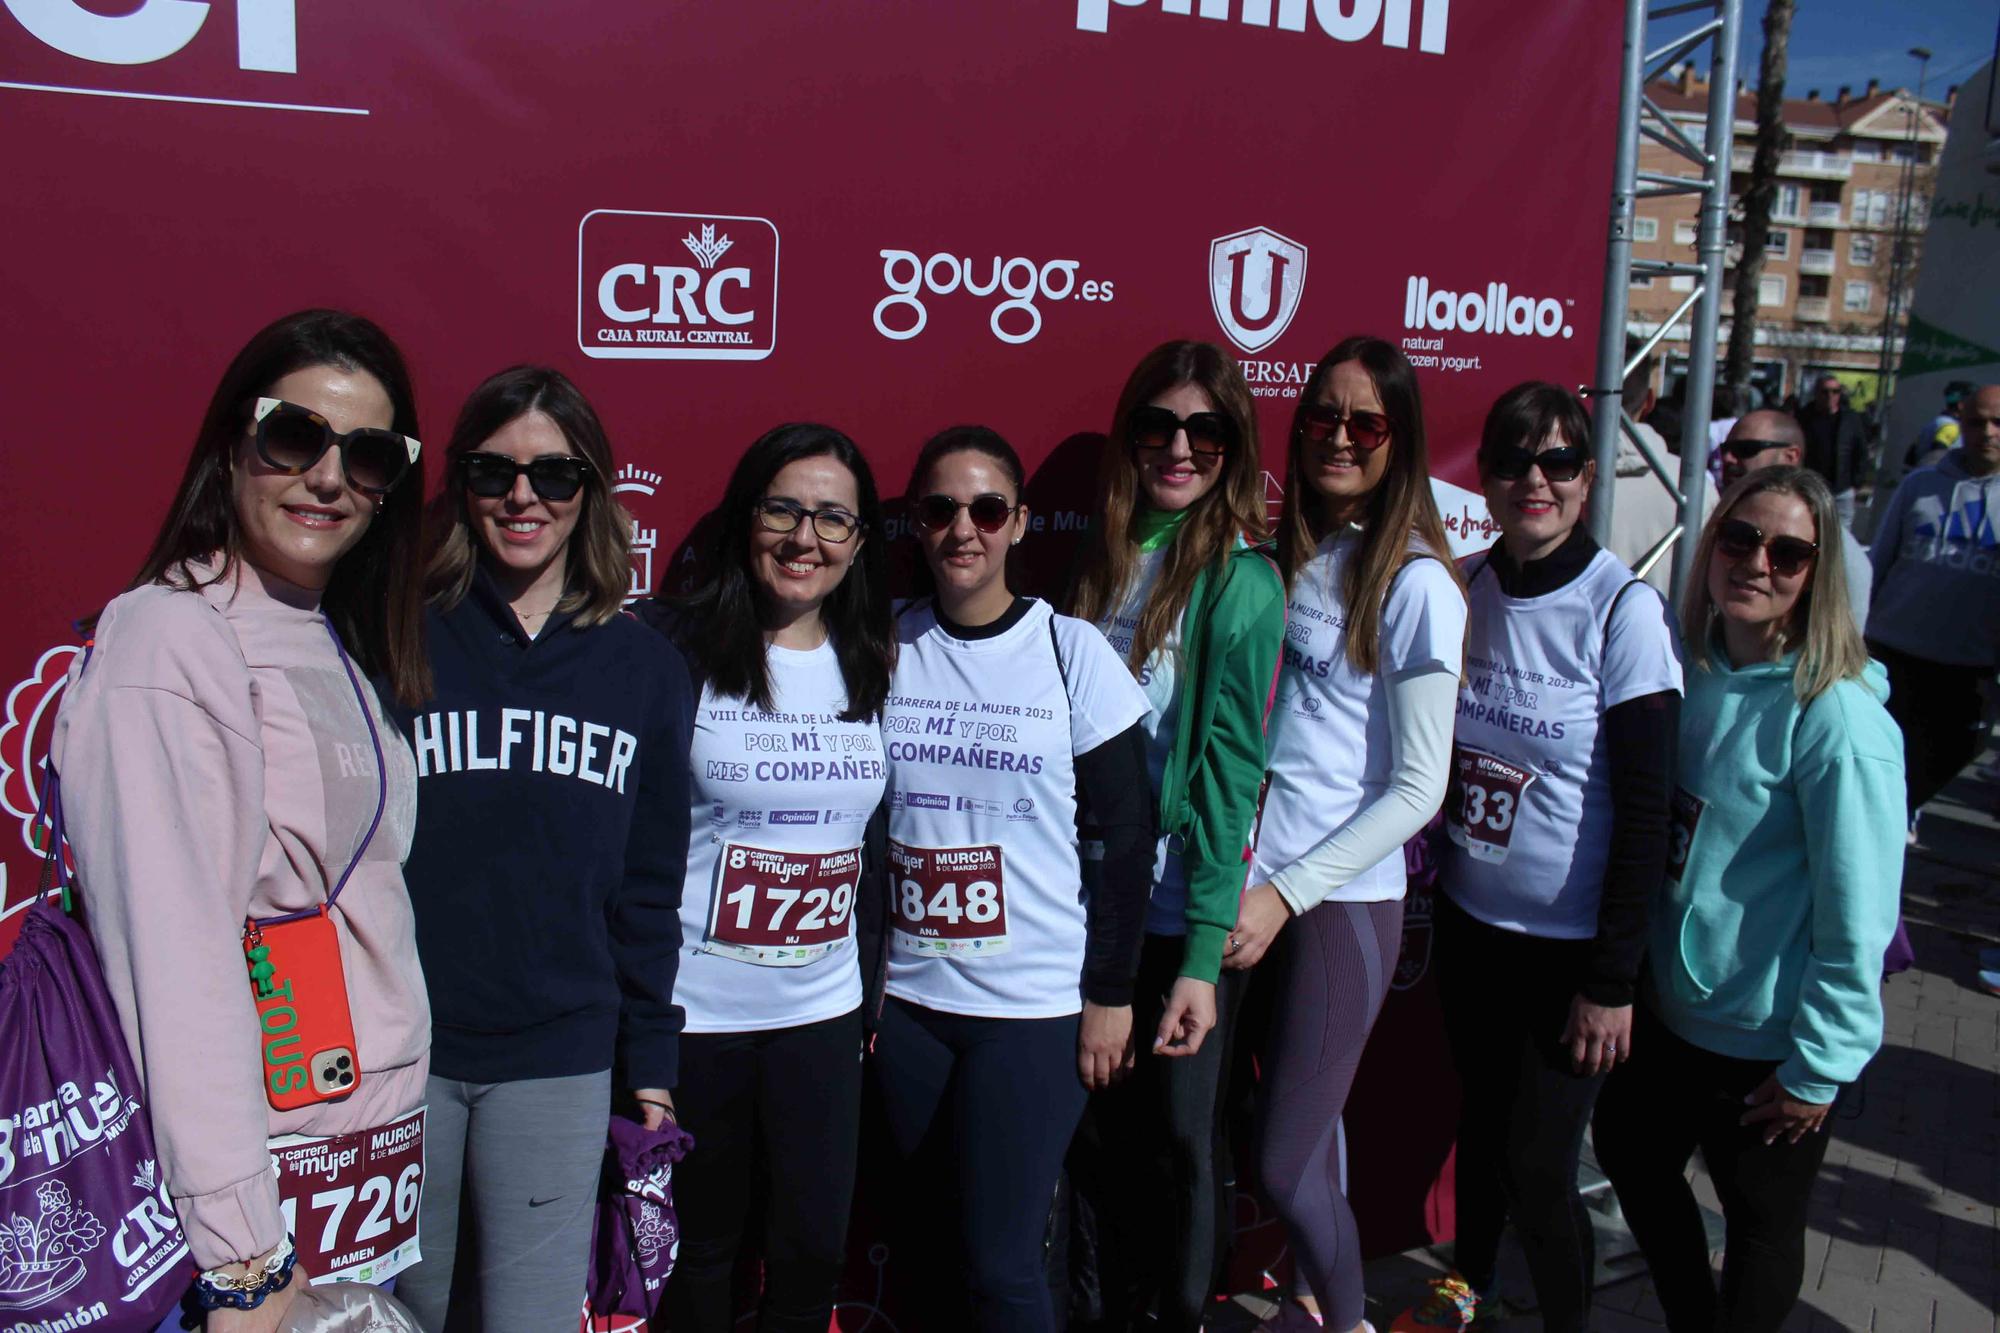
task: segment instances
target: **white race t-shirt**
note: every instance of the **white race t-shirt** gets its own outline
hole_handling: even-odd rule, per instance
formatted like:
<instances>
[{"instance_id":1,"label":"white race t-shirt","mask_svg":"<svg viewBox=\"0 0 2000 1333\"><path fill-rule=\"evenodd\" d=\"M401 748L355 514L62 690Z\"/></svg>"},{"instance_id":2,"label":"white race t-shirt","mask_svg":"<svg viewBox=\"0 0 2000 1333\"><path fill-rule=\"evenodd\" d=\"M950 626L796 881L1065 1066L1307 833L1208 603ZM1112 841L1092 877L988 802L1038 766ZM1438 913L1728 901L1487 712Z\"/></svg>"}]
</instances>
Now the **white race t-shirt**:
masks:
<instances>
[{"instance_id":1,"label":"white race t-shirt","mask_svg":"<svg viewBox=\"0 0 2000 1333\"><path fill-rule=\"evenodd\" d=\"M944 632L927 601L911 607L897 620L900 649L884 721L889 774L889 833L893 894L888 993L941 1012L1012 1018L1060 1017L1080 1012L1086 924L1075 831L1077 803L1073 760L1129 728L1147 713L1147 697L1096 627L1034 603L1017 623L990 638L961 640Z\"/></svg>"},{"instance_id":2,"label":"white race t-shirt","mask_svg":"<svg viewBox=\"0 0 2000 1333\"><path fill-rule=\"evenodd\" d=\"M1482 554L1466 562L1470 612L1465 681L1459 694L1450 784L1444 808L1449 844L1440 880L1458 906L1489 924L1546 938L1594 938L1613 821L1609 768L1601 722L1604 711L1635 698L1683 687L1677 642L1664 600L1609 551L1599 551L1580 575L1559 589L1529 599L1508 597Z\"/></svg>"},{"instance_id":3,"label":"white race t-shirt","mask_svg":"<svg viewBox=\"0 0 2000 1333\"><path fill-rule=\"evenodd\" d=\"M1148 712L1141 722L1148 736L1147 759L1149 776L1156 801L1179 724L1181 687L1181 640L1186 611L1140 668L1137 679L1148 700ZM1177 936L1185 935L1186 879L1181 857L1169 848L1170 839L1164 835L1159 839L1154 866L1154 885L1147 912L1146 930L1153 934ZM1135 569L1133 585L1121 606L1096 624L1120 658L1128 664L1140 614L1157 583L1169 548L1142 553Z\"/></svg>"},{"instance_id":4,"label":"white race t-shirt","mask_svg":"<svg viewBox=\"0 0 2000 1333\"><path fill-rule=\"evenodd\" d=\"M681 912L684 944L672 998L685 1009L688 1033L760 1031L824 1021L856 1009L863 999L853 921L863 829L882 799L887 779L879 724L839 720L848 698L835 650L830 643L810 651L766 649L774 710L767 713L704 686L697 710L690 752L690 844Z\"/></svg>"},{"instance_id":5,"label":"white race t-shirt","mask_svg":"<svg viewBox=\"0 0 2000 1333\"><path fill-rule=\"evenodd\" d=\"M1388 679L1424 669L1460 671L1466 606L1449 571L1436 558L1413 557L1393 579L1383 605L1377 673L1359 674L1345 656L1347 615L1340 586L1346 565L1359 549L1360 535L1353 529L1327 538L1295 577L1287 608L1286 642L1266 741L1270 776L1254 854L1250 883L1266 882L1341 828L1356 812L1386 792L1392 772L1392 749L1386 697ZM1401 899L1407 886L1401 848L1325 896L1327 901L1365 902Z\"/></svg>"}]
</instances>

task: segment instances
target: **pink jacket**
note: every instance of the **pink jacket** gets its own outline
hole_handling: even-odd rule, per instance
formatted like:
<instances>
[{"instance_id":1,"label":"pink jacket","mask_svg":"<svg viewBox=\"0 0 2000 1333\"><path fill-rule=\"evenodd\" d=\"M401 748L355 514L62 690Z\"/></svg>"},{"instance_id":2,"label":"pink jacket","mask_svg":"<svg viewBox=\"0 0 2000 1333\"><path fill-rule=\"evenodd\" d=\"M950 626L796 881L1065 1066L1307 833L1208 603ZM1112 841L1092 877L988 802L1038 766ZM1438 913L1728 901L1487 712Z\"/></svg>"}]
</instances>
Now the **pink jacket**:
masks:
<instances>
[{"instance_id":1,"label":"pink jacket","mask_svg":"<svg viewBox=\"0 0 2000 1333\"><path fill-rule=\"evenodd\" d=\"M388 765L389 791L381 825L339 899L335 914L363 1077L355 1096L279 1114L265 1100L260 1035L240 940L245 919L316 906L342 873L375 813L380 787L368 731L313 594L243 566L240 572L198 592L153 585L115 598L101 618L89 667L70 679L51 742L86 916L129 1044L147 1089L167 1180L194 1259L203 1269L254 1257L276 1245L285 1232L266 1138L281 1134L338 1134L381 1124L421 1104L428 1065L430 1017L401 870L415 822L414 760L362 678Z\"/></svg>"}]
</instances>

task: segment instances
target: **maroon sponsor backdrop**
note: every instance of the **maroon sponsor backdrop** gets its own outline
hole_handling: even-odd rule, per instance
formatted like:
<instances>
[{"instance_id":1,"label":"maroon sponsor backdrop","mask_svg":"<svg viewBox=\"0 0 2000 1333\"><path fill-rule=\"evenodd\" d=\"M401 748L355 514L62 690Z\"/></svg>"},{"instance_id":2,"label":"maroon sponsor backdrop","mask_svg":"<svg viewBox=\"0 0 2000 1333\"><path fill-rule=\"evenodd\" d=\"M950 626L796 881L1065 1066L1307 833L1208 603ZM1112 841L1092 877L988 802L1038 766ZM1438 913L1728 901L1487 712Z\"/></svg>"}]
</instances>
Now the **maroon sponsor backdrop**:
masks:
<instances>
[{"instance_id":1,"label":"maroon sponsor backdrop","mask_svg":"<svg viewBox=\"0 0 2000 1333\"><path fill-rule=\"evenodd\" d=\"M823 418L855 436L893 492L925 434L957 420L990 422L1037 467L1037 570L1060 571L1087 498L1079 485L1128 367L1159 339L1186 335L1235 345L1277 442L1304 370L1340 336L1365 330L1398 339L1419 362L1447 515L1476 530L1470 454L1485 404L1522 377L1587 381L1596 337L1621 16L1596 0L1448 6L1447 0L872 0L862 3L605 0L590 6L483 0L305 5L292 0L0 0L0 106L4 106L5 439L14 482L0 496L0 687L10 688L0 730L0 865L10 915L33 889L28 821L72 621L122 588L156 527L204 404L226 360L258 325L307 304L348 306L377 318L410 354L431 449L443 445L456 404L487 372L530 358L561 366L593 397L611 429L640 538L634 587L660 587L743 444L781 419ZM1429 1049L1406 1059L1397 1116L1437 1097Z\"/></svg>"}]
</instances>

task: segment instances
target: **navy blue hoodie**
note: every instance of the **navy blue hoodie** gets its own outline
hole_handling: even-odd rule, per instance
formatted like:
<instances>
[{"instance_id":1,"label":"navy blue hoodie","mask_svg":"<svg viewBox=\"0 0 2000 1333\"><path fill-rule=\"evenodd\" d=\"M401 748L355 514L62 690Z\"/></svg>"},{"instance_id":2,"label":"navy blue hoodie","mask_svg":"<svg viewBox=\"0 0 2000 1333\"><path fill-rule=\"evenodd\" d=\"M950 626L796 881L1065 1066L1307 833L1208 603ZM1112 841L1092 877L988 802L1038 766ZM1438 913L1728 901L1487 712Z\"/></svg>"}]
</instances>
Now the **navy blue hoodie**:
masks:
<instances>
[{"instance_id":1,"label":"navy blue hoodie","mask_svg":"<svg viewBox=\"0 0 2000 1333\"><path fill-rule=\"evenodd\" d=\"M681 937L678 913L688 841L687 769L693 708L687 670L677 649L627 615L586 630L558 611L537 638L528 636L483 568L465 599L447 612L428 609L424 620L436 692L421 708L394 710L416 756L419 776L418 825L405 873L433 1015L432 1073L474 1083L568 1076L618 1068L622 1087L673 1087L682 1011L670 1001Z\"/></svg>"}]
</instances>

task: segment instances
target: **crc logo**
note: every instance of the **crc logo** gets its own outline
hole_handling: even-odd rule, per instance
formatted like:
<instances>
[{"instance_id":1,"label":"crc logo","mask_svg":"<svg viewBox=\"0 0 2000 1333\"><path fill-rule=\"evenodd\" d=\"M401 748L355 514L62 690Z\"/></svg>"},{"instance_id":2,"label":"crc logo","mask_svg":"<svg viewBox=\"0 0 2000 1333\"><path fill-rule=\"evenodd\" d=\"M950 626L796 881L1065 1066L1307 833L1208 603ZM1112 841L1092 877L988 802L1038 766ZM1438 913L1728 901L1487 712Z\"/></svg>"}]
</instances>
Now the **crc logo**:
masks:
<instances>
[{"instance_id":1,"label":"crc logo","mask_svg":"<svg viewBox=\"0 0 2000 1333\"><path fill-rule=\"evenodd\" d=\"M1434 287L1428 277L1414 276L1407 278L1404 327L1417 331L1478 332L1501 335L1572 338L1573 326L1566 321L1562 302L1553 299L1511 294L1506 283L1487 283L1483 291L1456 292Z\"/></svg>"},{"instance_id":2,"label":"crc logo","mask_svg":"<svg viewBox=\"0 0 2000 1333\"><path fill-rule=\"evenodd\" d=\"M1267 228L1259 227L1224 236L1211 242L1209 261L1209 286L1213 310L1226 335L1245 353L1254 353L1271 344L1284 332L1298 309L1306 279L1307 247Z\"/></svg>"},{"instance_id":3,"label":"crc logo","mask_svg":"<svg viewBox=\"0 0 2000 1333\"><path fill-rule=\"evenodd\" d=\"M202 29L212 5L194 0L145 0L129 13L112 17L96 13L71 0L0 0L29 35L65 54L101 64L138 65L161 61L181 51ZM246 70L297 73L295 0L239 0L234 4L239 68Z\"/></svg>"},{"instance_id":4,"label":"crc logo","mask_svg":"<svg viewBox=\"0 0 2000 1333\"><path fill-rule=\"evenodd\" d=\"M1405 50L1409 45L1413 0L1310 0L1311 13L1320 31L1333 40L1350 43L1362 41L1380 29L1383 46ZM1441 55L1445 50L1450 0L1421 0L1419 51ZM1107 32L1111 4L1127 8L1144 8L1150 0L1077 0L1076 29L1098 33ZM1276 0L1276 28L1293 32L1305 31L1308 0ZM1240 7L1240 24L1267 29L1273 25L1273 0L1234 0ZM1227 21L1233 0L1200 0L1198 11L1200 18ZM1190 15L1191 0L1161 0L1161 9L1167 14Z\"/></svg>"},{"instance_id":5,"label":"crc logo","mask_svg":"<svg viewBox=\"0 0 2000 1333\"><path fill-rule=\"evenodd\" d=\"M962 290L979 298L1001 293L1008 299L997 302L989 317L989 327L997 340L1016 345L1031 341L1043 328L1043 316L1035 300L1111 302L1114 298L1113 281L1079 280L1079 260L1051 260L1038 266L1034 261L1019 257L1003 260L995 255L985 273L977 271L973 260L936 252L926 260L907 250L883 249L883 280L890 292L874 306L873 325L883 337L901 342L914 338L928 326L928 310L921 297L925 292L942 297ZM884 317L896 309L909 311L907 327L895 327ZM1007 317L1017 311L1027 316L1026 327L1007 328Z\"/></svg>"},{"instance_id":6,"label":"crc logo","mask_svg":"<svg viewBox=\"0 0 2000 1333\"><path fill-rule=\"evenodd\" d=\"M762 360L775 348L779 243L776 226L764 218L593 209L583 217L578 234L578 344L593 359Z\"/></svg>"}]
</instances>

